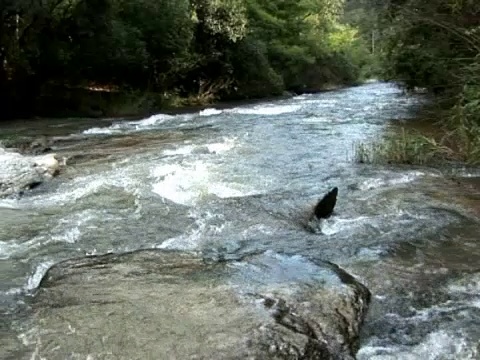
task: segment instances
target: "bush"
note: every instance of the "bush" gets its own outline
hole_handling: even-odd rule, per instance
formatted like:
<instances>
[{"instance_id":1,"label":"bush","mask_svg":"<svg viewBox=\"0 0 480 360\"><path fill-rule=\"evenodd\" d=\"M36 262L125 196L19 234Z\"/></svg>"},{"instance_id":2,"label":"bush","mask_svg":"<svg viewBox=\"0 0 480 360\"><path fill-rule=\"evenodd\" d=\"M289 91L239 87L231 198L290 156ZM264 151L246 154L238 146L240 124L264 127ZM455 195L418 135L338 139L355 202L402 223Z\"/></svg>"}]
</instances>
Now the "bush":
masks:
<instances>
[{"instance_id":1,"label":"bush","mask_svg":"<svg viewBox=\"0 0 480 360\"><path fill-rule=\"evenodd\" d=\"M380 164L399 164L420 165L436 163L440 163L448 159L452 160L454 155L451 149L441 143L442 141L438 142L433 138L421 135L421 134L405 130L403 127L400 134L394 134L382 139L369 144L360 143L355 145L354 153L355 161L359 163Z\"/></svg>"}]
</instances>

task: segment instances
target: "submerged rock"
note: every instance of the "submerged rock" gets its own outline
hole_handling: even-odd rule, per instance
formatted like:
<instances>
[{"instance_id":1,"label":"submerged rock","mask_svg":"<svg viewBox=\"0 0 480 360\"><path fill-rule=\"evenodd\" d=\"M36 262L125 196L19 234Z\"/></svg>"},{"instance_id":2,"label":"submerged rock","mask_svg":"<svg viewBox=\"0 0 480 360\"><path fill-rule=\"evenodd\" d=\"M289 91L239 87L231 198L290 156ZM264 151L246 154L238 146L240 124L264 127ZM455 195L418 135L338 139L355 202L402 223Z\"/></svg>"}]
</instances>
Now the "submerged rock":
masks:
<instances>
[{"instance_id":1,"label":"submerged rock","mask_svg":"<svg viewBox=\"0 0 480 360\"><path fill-rule=\"evenodd\" d=\"M32 143L26 144L22 147L23 152L24 152L28 154L37 155L44 154L48 152L52 151L52 140L51 140L46 136L40 136L36 138L31 142Z\"/></svg>"},{"instance_id":2,"label":"submerged rock","mask_svg":"<svg viewBox=\"0 0 480 360\"><path fill-rule=\"evenodd\" d=\"M208 263L196 254L173 251L144 250L120 255L111 254L65 261L52 267L44 277L33 300L34 326L26 339L39 357L51 359L86 358L143 359L149 358L188 359L352 359L358 348L358 333L368 307L370 296L368 289L338 267L328 263L315 263L299 256L289 257L269 252L238 261L215 263Z\"/></svg>"},{"instance_id":3,"label":"submerged rock","mask_svg":"<svg viewBox=\"0 0 480 360\"><path fill-rule=\"evenodd\" d=\"M0 173L0 198L34 188L46 180L50 179L59 173L60 165L54 154L50 154L38 156L24 156L18 153L7 151L0 147L0 163L2 166L2 170Z\"/></svg>"},{"instance_id":4,"label":"submerged rock","mask_svg":"<svg viewBox=\"0 0 480 360\"><path fill-rule=\"evenodd\" d=\"M52 139L44 135L40 135L32 139L31 137L18 137L14 139L4 140L2 143L3 146L13 151L19 152L23 155L38 155L45 154L52 151L53 141Z\"/></svg>"}]
</instances>

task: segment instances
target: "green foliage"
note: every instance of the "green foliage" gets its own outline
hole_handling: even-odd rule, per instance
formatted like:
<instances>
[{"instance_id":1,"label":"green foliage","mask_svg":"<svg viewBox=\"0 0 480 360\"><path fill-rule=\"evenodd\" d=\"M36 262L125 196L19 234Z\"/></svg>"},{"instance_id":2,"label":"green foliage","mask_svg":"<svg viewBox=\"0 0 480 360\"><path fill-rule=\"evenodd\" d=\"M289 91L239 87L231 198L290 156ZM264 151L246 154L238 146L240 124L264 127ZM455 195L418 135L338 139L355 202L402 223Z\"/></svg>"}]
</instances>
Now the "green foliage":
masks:
<instances>
[{"instance_id":1,"label":"green foliage","mask_svg":"<svg viewBox=\"0 0 480 360\"><path fill-rule=\"evenodd\" d=\"M210 35L224 37L230 41L235 42L245 37L247 29L246 7L243 1L239 0L194 0L193 3L194 14L193 15L195 22L201 24L204 31Z\"/></svg>"},{"instance_id":2,"label":"green foliage","mask_svg":"<svg viewBox=\"0 0 480 360\"><path fill-rule=\"evenodd\" d=\"M480 19L478 15L480 11L480 2L461 0L435 0L427 2L418 0L410 0L399 2L391 1L389 12L394 15L386 26L385 32L386 36L385 49L386 60L385 65L388 74L391 79L401 80L408 88L423 87L437 93L443 91L458 93L463 86L462 76L464 67L469 65L480 51Z\"/></svg>"},{"instance_id":3,"label":"green foliage","mask_svg":"<svg viewBox=\"0 0 480 360\"><path fill-rule=\"evenodd\" d=\"M454 107L451 110L450 115L447 119L445 126L447 130L448 139L463 161L472 164L480 164L480 71L480 56L477 60L467 68L466 75L466 83L463 88ZM471 72L470 76L467 75Z\"/></svg>"},{"instance_id":4,"label":"green foliage","mask_svg":"<svg viewBox=\"0 0 480 360\"><path fill-rule=\"evenodd\" d=\"M388 79L399 81L408 89L424 88L436 95L440 102L450 107L449 113L434 125L441 129L443 135L439 138L420 137L409 134L402 138L386 138L380 145L376 143L369 148L361 147L359 159L370 161L374 158L386 161L403 163L407 161L416 163L444 159L468 162L474 164L480 164L480 2L469 0L433 0L428 2L420 0L391 0L384 8L379 8L381 40L383 75Z\"/></svg>"},{"instance_id":5,"label":"green foliage","mask_svg":"<svg viewBox=\"0 0 480 360\"><path fill-rule=\"evenodd\" d=\"M143 98L129 95L133 92L158 93L163 100L133 101L132 109L164 104L166 99L187 99L188 103L203 104L219 99L248 98L277 95L285 91L318 91L328 84L356 82L361 75L368 75L370 71L363 71L372 64L368 46L361 31L357 31L357 25L344 23L344 0L80 0L0 0L0 92L8 106L1 114L8 117L32 114L49 107L41 104L45 101L49 102L62 86L67 93L72 89L86 89L94 85L107 89L116 88L129 99ZM30 114L22 114L20 110L31 110ZM83 103L69 99L71 103Z\"/></svg>"},{"instance_id":6,"label":"green foliage","mask_svg":"<svg viewBox=\"0 0 480 360\"><path fill-rule=\"evenodd\" d=\"M267 55L267 45L263 42L252 37L252 36L248 36L236 45L231 52L229 61L231 62L233 71L232 75L235 81L230 92L226 97L235 98L257 98L268 95L280 95L285 88L283 78L272 68Z\"/></svg>"},{"instance_id":7,"label":"green foliage","mask_svg":"<svg viewBox=\"0 0 480 360\"><path fill-rule=\"evenodd\" d=\"M384 78L382 66L385 47L385 29L381 26L385 21L384 6L388 3L381 0L347 0L343 18L345 23L349 24L350 28L357 32L355 40L350 48L351 53L350 56L354 61L355 65L360 69L360 79Z\"/></svg>"},{"instance_id":8,"label":"green foliage","mask_svg":"<svg viewBox=\"0 0 480 360\"><path fill-rule=\"evenodd\" d=\"M356 144L354 151L356 162L372 164L397 164L420 165L436 163L440 163L446 160L453 160L453 151L449 148L441 143L437 142L434 138L424 136L418 133L402 129L400 134L396 133L371 143L367 144L362 143Z\"/></svg>"}]
</instances>

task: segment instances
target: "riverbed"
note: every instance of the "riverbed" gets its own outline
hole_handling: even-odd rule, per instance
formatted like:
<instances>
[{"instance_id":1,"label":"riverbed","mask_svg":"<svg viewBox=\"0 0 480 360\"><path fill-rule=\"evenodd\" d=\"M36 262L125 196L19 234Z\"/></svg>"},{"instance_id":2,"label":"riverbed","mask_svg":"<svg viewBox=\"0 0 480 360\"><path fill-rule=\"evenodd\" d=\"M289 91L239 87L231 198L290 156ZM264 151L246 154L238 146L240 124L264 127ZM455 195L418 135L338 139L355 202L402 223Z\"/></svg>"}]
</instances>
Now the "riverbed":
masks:
<instances>
[{"instance_id":1,"label":"riverbed","mask_svg":"<svg viewBox=\"0 0 480 360\"><path fill-rule=\"evenodd\" d=\"M237 258L266 251L287 255L301 255L338 264L369 288L374 297L362 333L358 359L478 359L480 350L480 222L478 216L479 192L451 179L452 175L464 181L480 176L480 169L403 167L357 164L353 161L355 144L373 141L396 127L396 122L415 117L416 112L425 100L421 95L405 95L396 85L378 82L351 88L223 109L205 109L199 112L173 115L160 114L136 121L116 119L99 120L83 119L38 120L0 125L3 136L54 137L53 151L66 160L66 169L60 176L22 196L0 200L0 313L5 319L0 326L0 341L11 353L28 354L29 345L22 341L28 331L28 302L49 267L65 259L109 252L121 253L138 249L197 250L213 261ZM321 223L315 231L307 230L305 220L318 199L335 185L340 190L335 215Z\"/></svg>"}]
</instances>

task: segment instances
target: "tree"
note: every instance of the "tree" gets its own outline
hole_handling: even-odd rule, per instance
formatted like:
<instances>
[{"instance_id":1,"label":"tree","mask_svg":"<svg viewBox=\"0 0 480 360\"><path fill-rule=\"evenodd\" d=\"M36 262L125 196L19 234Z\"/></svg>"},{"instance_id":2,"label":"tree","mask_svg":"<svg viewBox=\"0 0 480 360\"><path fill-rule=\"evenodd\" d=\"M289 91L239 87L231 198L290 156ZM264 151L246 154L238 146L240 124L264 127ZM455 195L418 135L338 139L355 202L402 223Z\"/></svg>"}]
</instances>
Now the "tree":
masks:
<instances>
[{"instance_id":1,"label":"tree","mask_svg":"<svg viewBox=\"0 0 480 360\"><path fill-rule=\"evenodd\" d=\"M245 98L280 94L286 89L296 91L316 91L328 83L353 82L362 63L354 59L360 56L363 45L352 25L342 24L343 0L96 0L0 0L0 89L10 105L10 116L19 116L18 109L35 109L45 96L52 98L65 96L63 89L84 91L84 97L92 86L128 92L168 95L173 94L201 103L218 99ZM73 109L78 98L69 105Z\"/></svg>"}]
</instances>

